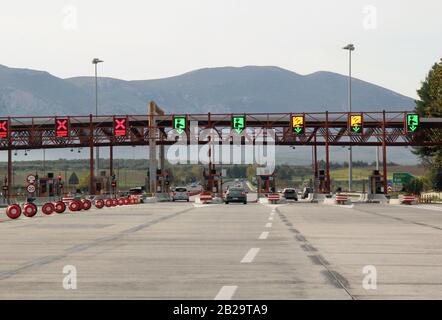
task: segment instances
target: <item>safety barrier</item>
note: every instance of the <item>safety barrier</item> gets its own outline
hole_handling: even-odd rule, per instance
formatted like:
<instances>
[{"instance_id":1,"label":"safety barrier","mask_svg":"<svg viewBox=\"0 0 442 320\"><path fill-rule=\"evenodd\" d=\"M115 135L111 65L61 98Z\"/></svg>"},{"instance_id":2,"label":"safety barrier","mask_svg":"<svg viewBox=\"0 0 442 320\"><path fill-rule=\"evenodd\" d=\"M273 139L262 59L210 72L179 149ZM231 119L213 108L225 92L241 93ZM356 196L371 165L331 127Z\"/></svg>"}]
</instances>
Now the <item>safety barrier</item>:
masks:
<instances>
[{"instance_id":1,"label":"safety barrier","mask_svg":"<svg viewBox=\"0 0 442 320\"><path fill-rule=\"evenodd\" d=\"M213 199L212 194L208 193L201 193L200 196L200 200L202 204L207 204L211 203Z\"/></svg>"},{"instance_id":2,"label":"safety barrier","mask_svg":"<svg viewBox=\"0 0 442 320\"><path fill-rule=\"evenodd\" d=\"M403 196L402 196L400 200L401 204L411 205L412 204L416 202L416 199L414 195L405 195Z\"/></svg>"},{"instance_id":3,"label":"safety barrier","mask_svg":"<svg viewBox=\"0 0 442 320\"><path fill-rule=\"evenodd\" d=\"M335 198L335 202L338 204L342 204L340 205L346 204L348 200L348 196L345 194L336 194Z\"/></svg>"},{"instance_id":4,"label":"safety barrier","mask_svg":"<svg viewBox=\"0 0 442 320\"><path fill-rule=\"evenodd\" d=\"M104 207L111 207L129 205L135 205L143 202L140 195L132 195L126 198L117 198L97 199L93 201L86 199L80 199L72 197L62 197L60 201L44 203L41 207L41 211L43 215L52 215L54 212L59 214L65 212L67 208L72 212L77 212L83 210L89 210L94 205L96 209L101 209ZM6 215L11 219L18 219L22 213L25 217L32 218L38 213L38 207L35 203L29 202L22 205L15 203L9 205L6 209Z\"/></svg>"},{"instance_id":5,"label":"safety barrier","mask_svg":"<svg viewBox=\"0 0 442 320\"><path fill-rule=\"evenodd\" d=\"M280 195L278 194L268 194L267 197L268 201L272 204L276 204L280 199Z\"/></svg>"}]
</instances>

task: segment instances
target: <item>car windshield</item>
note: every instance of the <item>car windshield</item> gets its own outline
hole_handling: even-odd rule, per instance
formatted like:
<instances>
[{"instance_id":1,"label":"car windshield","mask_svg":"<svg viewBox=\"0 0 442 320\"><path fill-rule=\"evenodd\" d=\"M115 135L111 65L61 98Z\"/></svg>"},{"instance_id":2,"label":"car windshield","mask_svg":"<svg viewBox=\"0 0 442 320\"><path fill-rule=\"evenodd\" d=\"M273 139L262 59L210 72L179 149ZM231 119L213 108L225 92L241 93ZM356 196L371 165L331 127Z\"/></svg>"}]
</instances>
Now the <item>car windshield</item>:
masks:
<instances>
[{"instance_id":1,"label":"car windshield","mask_svg":"<svg viewBox=\"0 0 442 320\"><path fill-rule=\"evenodd\" d=\"M285 193L295 193L295 190L293 189L287 189L286 188Z\"/></svg>"},{"instance_id":2,"label":"car windshield","mask_svg":"<svg viewBox=\"0 0 442 320\"><path fill-rule=\"evenodd\" d=\"M187 192L187 190L188 189L184 188L180 187L182 188L176 188L175 191L178 192Z\"/></svg>"},{"instance_id":3,"label":"car windshield","mask_svg":"<svg viewBox=\"0 0 442 320\"><path fill-rule=\"evenodd\" d=\"M232 192L238 193L243 192L244 192L244 189L238 188L230 188L229 191Z\"/></svg>"}]
</instances>

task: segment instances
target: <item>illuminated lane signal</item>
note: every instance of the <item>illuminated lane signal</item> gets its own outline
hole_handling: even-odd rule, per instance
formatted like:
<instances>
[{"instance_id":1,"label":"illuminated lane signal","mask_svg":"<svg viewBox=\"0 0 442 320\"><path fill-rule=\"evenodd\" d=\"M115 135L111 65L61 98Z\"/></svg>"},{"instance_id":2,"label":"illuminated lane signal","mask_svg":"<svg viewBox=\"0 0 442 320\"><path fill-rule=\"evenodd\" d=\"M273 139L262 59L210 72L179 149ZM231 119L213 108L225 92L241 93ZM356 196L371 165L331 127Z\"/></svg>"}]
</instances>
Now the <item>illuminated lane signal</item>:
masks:
<instances>
[{"instance_id":1,"label":"illuminated lane signal","mask_svg":"<svg viewBox=\"0 0 442 320\"><path fill-rule=\"evenodd\" d=\"M8 136L8 120L0 120L0 138L7 138Z\"/></svg>"},{"instance_id":2,"label":"illuminated lane signal","mask_svg":"<svg viewBox=\"0 0 442 320\"><path fill-rule=\"evenodd\" d=\"M357 114L359 115L350 115L349 123L350 125L350 130L352 133L356 133L359 134L363 132L363 119L362 114Z\"/></svg>"},{"instance_id":3,"label":"illuminated lane signal","mask_svg":"<svg viewBox=\"0 0 442 320\"><path fill-rule=\"evenodd\" d=\"M407 114L406 119L406 132L409 133L414 133L418 130L420 123L420 118L418 114Z\"/></svg>"},{"instance_id":4,"label":"illuminated lane signal","mask_svg":"<svg viewBox=\"0 0 442 320\"><path fill-rule=\"evenodd\" d=\"M304 116L292 116L291 121L292 129L295 134L304 134L305 130L305 127Z\"/></svg>"},{"instance_id":5,"label":"illuminated lane signal","mask_svg":"<svg viewBox=\"0 0 442 320\"><path fill-rule=\"evenodd\" d=\"M68 137L69 135L69 119L65 118L56 118L55 121L55 132L57 137Z\"/></svg>"},{"instance_id":6,"label":"illuminated lane signal","mask_svg":"<svg viewBox=\"0 0 442 320\"><path fill-rule=\"evenodd\" d=\"M239 134L241 134L245 128L246 126L245 116L233 116L232 119L232 128Z\"/></svg>"},{"instance_id":7,"label":"illuminated lane signal","mask_svg":"<svg viewBox=\"0 0 442 320\"><path fill-rule=\"evenodd\" d=\"M115 117L114 120L114 136L126 136L127 134L127 117L123 118L119 118Z\"/></svg>"},{"instance_id":8,"label":"illuminated lane signal","mask_svg":"<svg viewBox=\"0 0 442 320\"><path fill-rule=\"evenodd\" d=\"M187 126L187 120L185 116L174 116L173 119L173 128L180 134L186 130Z\"/></svg>"}]
</instances>

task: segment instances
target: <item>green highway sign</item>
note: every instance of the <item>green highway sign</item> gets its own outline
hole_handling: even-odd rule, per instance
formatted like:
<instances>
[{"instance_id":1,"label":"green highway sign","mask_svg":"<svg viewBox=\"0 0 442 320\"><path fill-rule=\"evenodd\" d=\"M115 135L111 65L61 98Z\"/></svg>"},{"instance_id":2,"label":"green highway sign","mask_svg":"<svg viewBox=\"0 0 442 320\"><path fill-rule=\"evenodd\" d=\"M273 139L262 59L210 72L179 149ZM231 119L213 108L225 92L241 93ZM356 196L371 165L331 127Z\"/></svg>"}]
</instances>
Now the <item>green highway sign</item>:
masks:
<instances>
[{"instance_id":1,"label":"green highway sign","mask_svg":"<svg viewBox=\"0 0 442 320\"><path fill-rule=\"evenodd\" d=\"M419 127L420 123L420 119L418 114L407 114L406 123L406 132L409 133L413 133L417 131Z\"/></svg>"},{"instance_id":2,"label":"green highway sign","mask_svg":"<svg viewBox=\"0 0 442 320\"><path fill-rule=\"evenodd\" d=\"M410 181L415 177L409 173L405 172L395 172L397 173L393 173L393 183L397 184L401 183L402 184L408 183Z\"/></svg>"},{"instance_id":3,"label":"green highway sign","mask_svg":"<svg viewBox=\"0 0 442 320\"><path fill-rule=\"evenodd\" d=\"M245 128L246 123L245 122L245 116L233 116L232 119L232 128L237 131L238 135L239 133L240 135Z\"/></svg>"},{"instance_id":4,"label":"green highway sign","mask_svg":"<svg viewBox=\"0 0 442 320\"><path fill-rule=\"evenodd\" d=\"M181 134L186 128L187 126L187 121L186 117L182 116L174 116L173 121L173 127L177 132Z\"/></svg>"}]
</instances>

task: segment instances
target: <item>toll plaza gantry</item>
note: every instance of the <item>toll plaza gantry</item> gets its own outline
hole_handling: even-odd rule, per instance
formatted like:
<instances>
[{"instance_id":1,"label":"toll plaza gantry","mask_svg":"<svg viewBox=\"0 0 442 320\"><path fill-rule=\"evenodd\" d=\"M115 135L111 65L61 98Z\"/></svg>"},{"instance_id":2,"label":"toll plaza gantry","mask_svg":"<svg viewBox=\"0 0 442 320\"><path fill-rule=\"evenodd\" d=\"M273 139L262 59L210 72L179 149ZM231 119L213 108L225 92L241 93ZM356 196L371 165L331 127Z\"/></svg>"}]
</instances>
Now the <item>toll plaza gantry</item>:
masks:
<instances>
[{"instance_id":1,"label":"toll plaza gantry","mask_svg":"<svg viewBox=\"0 0 442 320\"><path fill-rule=\"evenodd\" d=\"M326 161L324 191L330 192L330 156L329 147L334 146L381 146L383 151L383 176L387 177L387 147L396 146L429 146L442 145L442 118L422 118L412 112L330 112L298 113L282 113L166 114L157 110L155 103L151 102L147 113L143 115L115 115L12 117L0 117L0 151L8 151L8 170L5 189L11 194L12 168L12 150L19 150L88 147L90 152L90 193L94 195L94 146L110 147L110 174L113 175L113 146L150 146L150 192L157 192L153 189L157 178L153 176L158 168L156 160L156 146L160 146L160 167L164 170L164 146L176 143L177 137L170 139L168 133L172 130L187 133L187 144L208 144L208 139L198 137L195 141L191 141L189 122L198 123L197 132L210 128L219 132L224 129L229 129L235 134L240 135L241 144L245 144L251 130L262 129L273 129L275 136L274 145L296 146L301 145L313 147L314 164L317 164L316 153L317 147L324 147ZM387 179L383 179L384 193L387 192ZM315 165L315 176L318 170Z\"/></svg>"}]
</instances>

